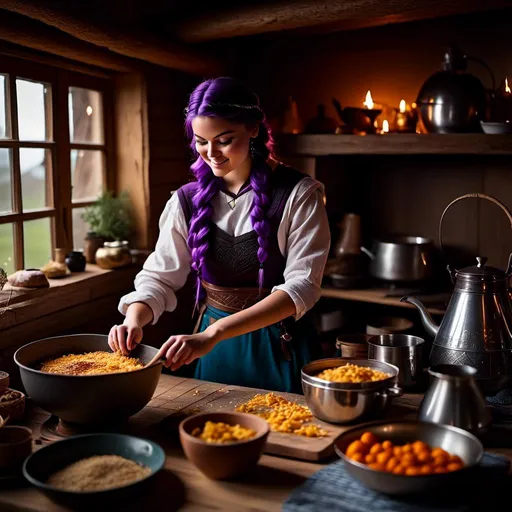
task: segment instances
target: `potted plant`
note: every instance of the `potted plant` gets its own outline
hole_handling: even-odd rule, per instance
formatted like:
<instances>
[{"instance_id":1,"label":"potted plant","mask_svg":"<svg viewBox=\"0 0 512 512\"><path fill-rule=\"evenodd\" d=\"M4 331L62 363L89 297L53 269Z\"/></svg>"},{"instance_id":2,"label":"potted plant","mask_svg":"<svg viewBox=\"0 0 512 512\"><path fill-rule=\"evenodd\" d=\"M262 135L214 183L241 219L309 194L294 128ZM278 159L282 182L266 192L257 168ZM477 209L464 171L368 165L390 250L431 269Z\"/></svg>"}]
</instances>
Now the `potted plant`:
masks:
<instances>
[{"instance_id":1,"label":"potted plant","mask_svg":"<svg viewBox=\"0 0 512 512\"><path fill-rule=\"evenodd\" d=\"M105 191L94 204L86 208L82 218L88 224L90 229L86 236L84 247L84 254L88 263L94 263L96 251L107 241L122 241L129 240L132 230L132 216L131 203L127 192L123 192L116 197L111 191Z\"/></svg>"}]
</instances>

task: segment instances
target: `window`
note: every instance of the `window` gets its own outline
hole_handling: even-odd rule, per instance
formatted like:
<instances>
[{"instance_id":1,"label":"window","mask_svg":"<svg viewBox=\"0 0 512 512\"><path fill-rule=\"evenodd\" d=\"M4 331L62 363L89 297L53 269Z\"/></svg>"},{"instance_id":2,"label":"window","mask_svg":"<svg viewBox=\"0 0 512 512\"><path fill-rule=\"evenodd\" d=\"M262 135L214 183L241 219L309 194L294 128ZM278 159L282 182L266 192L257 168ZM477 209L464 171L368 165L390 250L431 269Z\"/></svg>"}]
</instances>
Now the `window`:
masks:
<instances>
[{"instance_id":1,"label":"window","mask_svg":"<svg viewBox=\"0 0 512 512\"><path fill-rule=\"evenodd\" d=\"M85 207L93 203L103 191L110 188L112 177L112 152L110 148L109 119L110 81L0 55L0 266L10 273L22 268L39 268L51 259L55 248L62 247L68 250L82 248L87 229L81 217Z\"/></svg>"}]
</instances>

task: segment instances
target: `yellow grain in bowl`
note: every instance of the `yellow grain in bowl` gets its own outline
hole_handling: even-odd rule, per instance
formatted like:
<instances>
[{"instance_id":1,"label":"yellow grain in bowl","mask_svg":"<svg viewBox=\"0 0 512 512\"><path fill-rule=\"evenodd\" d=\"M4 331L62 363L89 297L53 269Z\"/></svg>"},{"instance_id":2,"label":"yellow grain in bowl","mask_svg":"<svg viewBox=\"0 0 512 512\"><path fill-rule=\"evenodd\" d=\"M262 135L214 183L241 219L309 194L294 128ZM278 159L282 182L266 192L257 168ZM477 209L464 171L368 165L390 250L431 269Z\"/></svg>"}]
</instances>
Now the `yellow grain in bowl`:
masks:
<instances>
[{"instance_id":1,"label":"yellow grain in bowl","mask_svg":"<svg viewBox=\"0 0 512 512\"><path fill-rule=\"evenodd\" d=\"M43 362L41 366L41 371L50 373L54 373L68 375L93 375L134 371L145 367L138 359L122 355L120 352L116 352L96 351L82 354L69 354Z\"/></svg>"},{"instance_id":2,"label":"yellow grain in bowl","mask_svg":"<svg viewBox=\"0 0 512 512\"><path fill-rule=\"evenodd\" d=\"M240 426L240 424L232 425L222 422L217 422L207 421L202 430L200 428L196 428L190 433L194 436L208 443L227 443L247 440L256 436L256 432L252 429Z\"/></svg>"},{"instance_id":3,"label":"yellow grain in bowl","mask_svg":"<svg viewBox=\"0 0 512 512\"><path fill-rule=\"evenodd\" d=\"M373 382L387 379L393 376L392 375L384 372L367 367L350 364L342 366L327 369L319 373L316 377L327 381L345 383L356 383Z\"/></svg>"}]
</instances>

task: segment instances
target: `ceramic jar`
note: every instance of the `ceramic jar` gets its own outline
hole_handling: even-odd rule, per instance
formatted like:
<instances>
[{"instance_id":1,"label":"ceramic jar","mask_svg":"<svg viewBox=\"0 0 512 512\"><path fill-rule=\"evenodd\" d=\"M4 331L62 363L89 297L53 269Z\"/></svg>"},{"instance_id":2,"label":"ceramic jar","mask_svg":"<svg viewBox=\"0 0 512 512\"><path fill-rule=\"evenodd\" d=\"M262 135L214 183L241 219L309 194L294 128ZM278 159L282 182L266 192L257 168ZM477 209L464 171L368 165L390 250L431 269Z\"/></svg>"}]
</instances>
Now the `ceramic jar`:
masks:
<instances>
[{"instance_id":1,"label":"ceramic jar","mask_svg":"<svg viewBox=\"0 0 512 512\"><path fill-rule=\"evenodd\" d=\"M84 272L86 265L86 259L84 255L81 251L73 251L68 253L66 257L65 262L67 266L71 272Z\"/></svg>"},{"instance_id":2,"label":"ceramic jar","mask_svg":"<svg viewBox=\"0 0 512 512\"><path fill-rule=\"evenodd\" d=\"M87 263L96 263L95 259L95 255L98 249L102 247L106 238L98 236L95 232L88 232L84 241L84 254Z\"/></svg>"},{"instance_id":3,"label":"ceramic jar","mask_svg":"<svg viewBox=\"0 0 512 512\"><path fill-rule=\"evenodd\" d=\"M103 247L97 250L95 257L97 265L104 269L113 269L126 266L132 264L132 258L130 252L129 246L127 241L116 241L112 242L105 242Z\"/></svg>"}]
</instances>

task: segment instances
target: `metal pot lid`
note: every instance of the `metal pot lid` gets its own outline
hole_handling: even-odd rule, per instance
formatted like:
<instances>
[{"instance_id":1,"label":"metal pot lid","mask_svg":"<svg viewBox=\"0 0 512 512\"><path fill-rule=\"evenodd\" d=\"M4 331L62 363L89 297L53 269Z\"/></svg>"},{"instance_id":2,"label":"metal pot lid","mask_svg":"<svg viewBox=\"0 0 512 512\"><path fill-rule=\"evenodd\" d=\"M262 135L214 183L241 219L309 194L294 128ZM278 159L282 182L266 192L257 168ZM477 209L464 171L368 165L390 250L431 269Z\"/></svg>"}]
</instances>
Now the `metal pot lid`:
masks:
<instances>
[{"instance_id":1,"label":"metal pot lid","mask_svg":"<svg viewBox=\"0 0 512 512\"><path fill-rule=\"evenodd\" d=\"M496 281L506 279L507 275L504 271L498 268L490 266L486 266L487 258L485 257L476 257L477 265L473 266L469 266L462 269L456 270L456 276L470 279L487 280Z\"/></svg>"}]
</instances>

